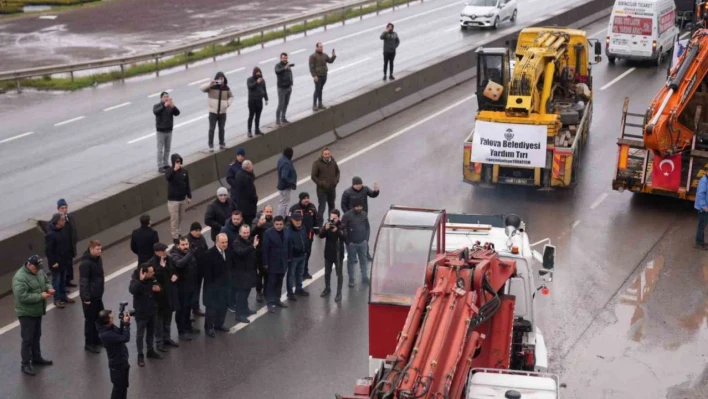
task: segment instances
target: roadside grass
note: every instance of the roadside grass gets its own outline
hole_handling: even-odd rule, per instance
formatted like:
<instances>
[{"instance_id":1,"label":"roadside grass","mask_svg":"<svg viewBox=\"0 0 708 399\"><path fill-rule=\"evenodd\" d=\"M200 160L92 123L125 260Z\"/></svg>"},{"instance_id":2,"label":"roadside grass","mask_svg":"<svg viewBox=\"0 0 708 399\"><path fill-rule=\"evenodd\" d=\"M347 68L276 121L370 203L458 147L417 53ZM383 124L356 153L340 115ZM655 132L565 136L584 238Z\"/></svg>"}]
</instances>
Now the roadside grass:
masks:
<instances>
[{"instance_id":1,"label":"roadside grass","mask_svg":"<svg viewBox=\"0 0 708 399\"><path fill-rule=\"evenodd\" d=\"M259 35L241 39L240 41L232 40L228 43L211 46L183 54L173 56L159 62L149 61L140 64L126 65L124 69L124 77L129 78L154 73L158 70L163 70L219 56L288 36L301 33L324 26L326 21L328 25L372 13L377 11L376 3L362 8L354 8L344 11L329 14L325 17L311 20L288 27L284 30L265 32L263 36ZM69 77L57 77L45 76L41 78L21 79L19 84L24 88L32 88L42 90L59 90L66 91L76 90L104 83L121 80L120 70L83 76L75 76L73 80ZM0 92L14 90L16 86L16 81L0 81ZM378 11L394 7L394 0L383 0L378 3ZM406 0L397 0L395 6L405 4ZM49 0L53 1L78 1L76 0ZM44 0L30 0L39 2Z\"/></svg>"}]
</instances>

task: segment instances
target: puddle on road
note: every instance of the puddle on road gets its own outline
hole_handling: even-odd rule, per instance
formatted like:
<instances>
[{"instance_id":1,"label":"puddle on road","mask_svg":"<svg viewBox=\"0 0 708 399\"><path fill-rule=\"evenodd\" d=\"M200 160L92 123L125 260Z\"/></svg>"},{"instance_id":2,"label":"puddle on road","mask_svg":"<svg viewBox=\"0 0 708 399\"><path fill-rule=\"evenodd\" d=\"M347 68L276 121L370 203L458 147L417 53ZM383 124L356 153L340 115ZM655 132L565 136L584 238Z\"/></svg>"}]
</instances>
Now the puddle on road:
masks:
<instances>
[{"instance_id":1,"label":"puddle on road","mask_svg":"<svg viewBox=\"0 0 708 399\"><path fill-rule=\"evenodd\" d=\"M47 5L26 5L22 8L24 12L33 12L46 11L51 10L52 7Z\"/></svg>"},{"instance_id":2,"label":"puddle on road","mask_svg":"<svg viewBox=\"0 0 708 399\"><path fill-rule=\"evenodd\" d=\"M660 255L653 260L647 263L647 265L620 297L619 304L634 308L632 314L630 324L630 333L633 341L640 342L642 337L645 318L645 306L654 291L661 272L664 267L664 257Z\"/></svg>"}]
</instances>

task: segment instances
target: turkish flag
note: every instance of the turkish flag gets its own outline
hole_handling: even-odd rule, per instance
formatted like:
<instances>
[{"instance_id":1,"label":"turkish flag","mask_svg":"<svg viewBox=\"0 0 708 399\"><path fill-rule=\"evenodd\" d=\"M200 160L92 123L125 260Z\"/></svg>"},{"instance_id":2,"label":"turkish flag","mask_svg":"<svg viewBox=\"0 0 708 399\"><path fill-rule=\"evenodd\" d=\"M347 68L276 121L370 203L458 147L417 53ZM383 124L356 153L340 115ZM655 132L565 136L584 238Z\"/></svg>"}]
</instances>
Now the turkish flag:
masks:
<instances>
[{"instance_id":1,"label":"turkish flag","mask_svg":"<svg viewBox=\"0 0 708 399\"><path fill-rule=\"evenodd\" d=\"M674 192L678 191L681 181L681 153L672 156L662 157L656 154L654 155L652 175L652 187Z\"/></svg>"}]
</instances>

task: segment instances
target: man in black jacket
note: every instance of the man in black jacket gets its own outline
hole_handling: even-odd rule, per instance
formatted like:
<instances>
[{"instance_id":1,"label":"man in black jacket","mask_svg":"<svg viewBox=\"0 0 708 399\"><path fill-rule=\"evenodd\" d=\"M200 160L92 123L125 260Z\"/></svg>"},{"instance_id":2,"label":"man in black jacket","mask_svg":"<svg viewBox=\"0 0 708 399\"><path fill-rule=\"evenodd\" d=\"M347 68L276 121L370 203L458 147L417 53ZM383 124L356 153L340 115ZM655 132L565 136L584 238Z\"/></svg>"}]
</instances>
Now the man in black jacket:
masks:
<instances>
[{"instance_id":1,"label":"man in black jacket","mask_svg":"<svg viewBox=\"0 0 708 399\"><path fill-rule=\"evenodd\" d=\"M212 203L208 205L205 215L204 223L211 228L211 238L214 243L216 241L216 237L221 231L226 220L230 218L232 213L236 208L234 202L229 197L228 190L224 187L220 187L217 191L217 198Z\"/></svg>"},{"instance_id":2,"label":"man in black jacket","mask_svg":"<svg viewBox=\"0 0 708 399\"><path fill-rule=\"evenodd\" d=\"M175 267L175 272L177 279L174 285L176 289L179 305L176 314L176 321L179 339L185 341L192 341L191 332L197 332L192 330L190 319L190 314L192 307L192 297L196 283L195 279L197 271L197 264L195 255L196 247L192 249L187 237L181 237L177 245L172 248L169 255Z\"/></svg>"},{"instance_id":3,"label":"man in black jacket","mask_svg":"<svg viewBox=\"0 0 708 399\"><path fill-rule=\"evenodd\" d=\"M380 36L380 38L383 42L383 52L384 64L383 69L384 75L382 80L387 81L387 65L388 67L388 78L391 80L395 80L393 73L393 66L397 48L400 44L400 40L396 32L394 32L394 26L392 23L388 23L384 32Z\"/></svg>"},{"instance_id":4,"label":"man in black jacket","mask_svg":"<svg viewBox=\"0 0 708 399\"><path fill-rule=\"evenodd\" d=\"M194 278L194 287L191 307L193 316L205 316L205 312L200 309L200 294L202 290L203 275L203 271L205 264L205 255L208 250L208 246L206 241L201 232L202 226L198 222L194 222L190 227L190 233L187 237L190 245L190 250L194 249L194 253L197 264L197 269ZM199 333L198 329L192 327L191 330L194 333Z\"/></svg>"},{"instance_id":5,"label":"man in black jacket","mask_svg":"<svg viewBox=\"0 0 708 399\"><path fill-rule=\"evenodd\" d=\"M129 354L126 344L130 341L130 314L126 311L121 321L120 327L115 326L113 316L111 310L102 310L99 314L98 318L99 322L99 336L104 345L108 357L110 376L113 387L111 399L127 399L127 392L129 385L129 371L130 367L128 362Z\"/></svg>"},{"instance_id":6,"label":"man in black jacket","mask_svg":"<svg viewBox=\"0 0 708 399\"><path fill-rule=\"evenodd\" d=\"M233 251L227 250L228 244L228 237L222 233L217 236L217 240L214 246L207 251L204 272L204 301L207 309L205 321L205 332L210 338L215 338L215 331L227 332L230 330L224 326L228 303L229 286L228 282L229 272L234 256Z\"/></svg>"},{"instance_id":7,"label":"man in black jacket","mask_svg":"<svg viewBox=\"0 0 708 399\"><path fill-rule=\"evenodd\" d=\"M348 267L349 287L354 287L354 270L357 259L360 266L361 276L363 284L369 284L369 277L367 265L367 258L368 238L370 234L370 226L366 212L363 211L363 204L360 200L353 203L353 209L343 215L342 222L342 228L346 236L348 260Z\"/></svg>"},{"instance_id":8,"label":"man in black jacket","mask_svg":"<svg viewBox=\"0 0 708 399\"><path fill-rule=\"evenodd\" d=\"M55 287L54 300L54 305L58 308L64 308L66 303L74 303L75 301L67 296L66 287L66 275L69 268L73 267L72 260L72 247L70 235L66 233L65 217L60 213L55 213L50 221L45 238L45 252L52 275L52 286Z\"/></svg>"},{"instance_id":9,"label":"man in black jacket","mask_svg":"<svg viewBox=\"0 0 708 399\"><path fill-rule=\"evenodd\" d=\"M239 232L240 227L244 222L243 215L240 210L236 210L231 213L230 219L222 228L220 232L226 234L228 240L227 245L230 247L233 242L237 239Z\"/></svg>"},{"instance_id":10,"label":"man in black jacket","mask_svg":"<svg viewBox=\"0 0 708 399\"><path fill-rule=\"evenodd\" d=\"M289 237L290 241L291 255L288 263L287 288L287 295L289 300L296 301L297 299L295 295L304 297L309 296L308 292L304 290L302 285L303 281L304 266L306 261L308 242L307 232L303 224L303 215L297 211L290 216Z\"/></svg>"},{"instance_id":11,"label":"man in black jacket","mask_svg":"<svg viewBox=\"0 0 708 399\"><path fill-rule=\"evenodd\" d=\"M262 242L265 231L273 227L273 207L270 205L266 205L256 218L253 221L251 231L252 238L258 237L259 242ZM268 271L263 266L263 259L262 246L258 246L256 249L255 258L256 265L258 272L258 279L256 285L256 299L259 303L264 301L268 282Z\"/></svg>"},{"instance_id":12,"label":"man in black jacket","mask_svg":"<svg viewBox=\"0 0 708 399\"><path fill-rule=\"evenodd\" d=\"M253 165L251 161L245 160L242 165L242 169L235 178L235 185L232 189L236 191L235 204L237 209L241 211L243 214L244 221L249 222L257 215L258 197L255 184L255 176L253 170Z\"/></svg>"},{"instance_id":13,"label":"man in black jacket","mask_svg":"<svg viewBox=\"0 0 708 399\"><path fill-rule=\"evenodd\" d=\"M344 191L341 201L342 212L346 213L353 208L352 204L356 202L361 202L363 205L363 211L368 214L368 197L375 198L380 194L378 183L374 183L373 190L367 186L364 186L362 180L359 176L355 176L352 180L352 186ZM369 261L372 261L372 257L370 253L370 248L367 248L367 257ZM368 242L369 237L367 237Z\"/></svg>"},{"instance_id":14,"label":"man in black jacket","mask_svg":"<svg viewBox=\"0 0 708 399\"><path fill-rule=\"evenodd\" d=\"M226 180L231 188L231 197L235 204L236 201L236 196L237 192L235 189L235 184L234 180L236 176L242 169L242 165L245 160L246 153L244 148L238 147L236 150L236 157L234 161L229 166L226 173Z\"/></svg>"},{"instance_id":15,"label":"man in black jacket","mask_svg":"<svg viewBox=\"0 0 708 399\"><path fill-rule=\"evenodd\" d=\"M303 273L303 279L307 280L312 278L309 272L309 261L311 254L311 249L315 234L315 229L321 224L318 218L318 211L314 204L311 203L309 193L305 192L301 192L299 195L299 202L290 208L289 214L300 213L303 217L303 223L307 238L307 251Z\"/></svg>"},{"instance_id":16,"label":"man in black jacket","mask_svg":"<svg viewBox=\"0 0 708 399\"><path fill-rule=\"evenodd\" d=\"M285 227L283 217L279 215L274 217L273 222L273 228L267 230L264 234L262 249L264 268L269 272L268 279L267 293L268 311L275 314L275 307L286 308L289 306L280 301L283 279L288 270L288 262L292 257L292 249L290 241L290 232Z\"/></svg>"},{"instance_id":17,"label":"man in black jacket","mask_svg":"<svg viewBox=\"0 0 708 399\"><path fill-rule=\"evenodd\" d=\"M143 347L144 339L147 344L147 357L153 359L161 359L164 357L156 352L153 345L154 344L157 306L155 297L162 289L154 278L154 267L148 263L142 263L134 272L131 279L129 287L129 291L133 296L133 303L137 325L137 335L136 340L138 356L138 366L145 367Z\"/></svg>"},{"instance_id":18,"label":"man in black jacket","mask_svg":"<svg viewBox=\"0 0 708 399\"><path fill-rule=\"evenodd\" d=\"M102 299L104 292L104 285L105 279L101 255L102 251L100 240L91 240L87 251L83 254L79 269L80 279L80 293L85 321L84 325L85 345L85 350L94 353L100 353L100 341L98 336L97 325L98 315L100 311L104 310Z\"/></svg>"},{"instance_id":19,"label":"man in black jacket","mask_svg":"<svg viewBox=\"0 0 708 399\"><path fill-rule=\"evenodd\" d=\"M280 54L280 62L275 65L275 71L277 78L278 102L278 106L276 112L276 124L279 126L284 123L290 123L286 118L286 114L290 99L294 82L291 68L295 65L288 62L288 54L284 52Z\"/></svg>"},{"instance_id":20,"label":"man in black jacket","mask_svg":"<svg viewBox=\"0 0 708 399\"><path fill-rule=\"evenodd\" d=\"M133 231L131 235L131 251L138 256L138 265L142 264L150 260L154 255L154 245L159 242L159 236L157 231L152 228L150 216L146 214L140 217L140 221L141 227Z\"/></svg>"},{"instance_id":21,"label":"man in black jacket","mask_svg":"<svg viewBox=\"0 0 708 399\"><path fill-rule=\"evenodd\" d=\"M73 220L73 215L70 215L68 211L68 202L62 198L58 200L57 205L58 212L64 216L65 222L65 229L62 231L69 236L72 250L71 254L72 260L77 256L77 249L78 235L75 222ZM66 283L66 287L76 287L76 284L73 283L74 275L73 265L67 269Z\"/></svg>"},{"instance_id":22,"label":"man in black jacket","mask_svg":"<svg viewBox=\"0 0 708 399\"><path fill-rule=\"evenodd\" d=\"M177 241L180 236L180 225L183 218L186 206L190 204L192 195L191 190L188 172L182 167L183 160L180 155L175 153L171 156L172 164L172 168L168 169L165 176L168 182L168 209L170 217L171 229L171 234L175 245Z\"/></svg>"},{"instance_id":23,"label":"man in black jacket","mask_svg":"<svg viewBox=\"0 0 708 399\"><path fill-rule=\"evenodd\" d=\"M161 101L152 108L156 119L157 155L157 166L159 172L164 172L169 169L168 158L170 152L171 146L174 116L178 116L180 112L167 92L161 92Z\"/></svg>"},{"instance_id":24,"label":"man in black jacket","mask_svg":"<svg viewBox=\"0 0 708 399\"><path fill-rule=\"evenodd\" d=\"M343 274L344 240L344 233L341 227L340 216L340 211L335 209L330 212L330 218L319 232L319 237L325 239L324 263L325 273L325 288L320 296L325 297L331 294L331 285L330 285L332 269L334 265L337 275L337 290L335 300L338 303L342 298L341 294L343 282Z\"/></svg>"},{"instance_id":25,"label":"man in black jacket","mask_svg":"<svg viewBox=\"0 0 708 399\"><path fill-rule=\"evenodd\" d=\"M248 138L252 137L252 123L255 116L255 135L263 135L260 129L260 118L263 107L263 101L267 106L268 102L268 95L265 80L263 79L262 72L258 66L253 68L252 76L247 79L248 97L248 107L249 111L248 124Z\"/></svg>"},{"instance_id":26,"label":"man in black jacket","mask_svg":"<svg viewBox=\"0 0 708 399\"><path fill-rule=\"evenodd\" d=\"M179 309L179 302L177 296L177 291L174 285L178 278L173 261L167 255L167 246L161 243L157 243L154 248L155 256L151 259L150 263L153 267L155 272L155 278L162 289L155 295L157 306L156 337L157 349L163 352L167 351L166 346L179 347L179 345L171 339L171 325L174 312Z\"/></svg>"}]
</instances>

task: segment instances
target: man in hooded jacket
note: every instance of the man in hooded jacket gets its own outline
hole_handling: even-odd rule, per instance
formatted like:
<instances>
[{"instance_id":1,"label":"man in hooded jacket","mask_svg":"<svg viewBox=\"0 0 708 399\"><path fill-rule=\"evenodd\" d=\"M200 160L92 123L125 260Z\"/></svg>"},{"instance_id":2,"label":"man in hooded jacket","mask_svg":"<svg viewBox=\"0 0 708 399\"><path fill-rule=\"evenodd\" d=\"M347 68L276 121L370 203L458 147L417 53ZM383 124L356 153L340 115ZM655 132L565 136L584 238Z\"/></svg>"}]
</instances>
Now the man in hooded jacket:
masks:
<instances>
[{"instance_id":1,"label":"man in hooded jacket","mask_svg":"<svg viewBox=\"0 0 708 399\"><path fill-rule=\"evenodd\" d=\"M253 220L257 213L258 197L255 184L255 175L253 171L253 165L251 161L247 160L243 162L242 169L236 177L234 182L235 186L234 188L237 193L235 202L236 208L240 210L243 214L243 219L247 222Z\"/></svg>"},{"instance_id":2,"label":"man in hooded jacket","mask_svg":"<svg viewBox=\"0 0 708 399\"><path fill-rule=\"evenodd\" d=\"M223 72L218 72L213 81L203 84L200 88L202 92L208 93L209 123L209 135L208 144L211 152L213 152L214 133L217 122L219 129L219 145L221 150L225 149L225 133L226 111L232 105L234 97L228 85L228 81Z\"/></svg>"},{"instance_id":3,"label":"man in hooded jacket","mask_svg":"<svg viewBox=\"0 0 708 399\"><path fill-rule=\"evenodd\" d=\"M188 171L183 168L183 159L177 152L171 156L172 168L168 170L165 176L168 183L168 209L170 217L170 224L173 241L176 245L178 239L181 235L180 230L180 226L183 219L186 208L191 202L192 195Z\"/></svg>"},{"instance_id":4,"label":"man in hooded jacket","mask_svg":"<svg viewBox=\"0 0 708 399\"><path fill-rule=\"evenodd\" d=\"M387 68L388 66L388 79L395 80L393 73L393 66L397 48L400 44L400 40L396 32L394 32L394 26L392 23L388 23L384 32L383 31L379 38L383 41L383 51L384 65L383 69L384 75L382 80L387 81Z\"/></svg>"},{"instance_id":5,"label":"man in hooded jacket","mask_svg":"<svg viewBox=\"0 0 708 399\"><path fill-rule=\"evenodd\" d=\"M248 137L252 137L252 123L255 116L255 135L263 135L260 129L260 118L263 107L263 101L266 106L269 102L265 80L263 79L262 72L259 67L254 67L252 76L247 79L249 116L248 119Z\"/></svg>"},{"instance_id":6,"label":"man in hooded jacket","mask_svg":"<svg viewBox=\"0 0 708 399\"><path fill-rule=\"evenodd\" d=\"M60 213L55 213L51 219L47 231L45 238L45 254L48 260L49 267L52 272L52 286L55 287L54 298L54 305L59 308L64 308L66 303L73 303L76 301L67 297L66 286L66 280L67 270L73 266L72 254L73 250L70 235L64 230L66 227L64 216Z\"/></svg>"},{"instance_id":7,"label":"man in hooded jacket","mask_svg":"<svg viewBox=\"0 0 708 399\"><path fill-rule=\"evenodd\" d=\"M277 162L277 173L278 177L277 188L279 190L280 198L276 214L284 217L287 216L288 207L292 190L295 190L297 186L297 173L292 160L294 153L292 148L288 147L283 150L282 155Z\"/></svg>"}]
</instances>

